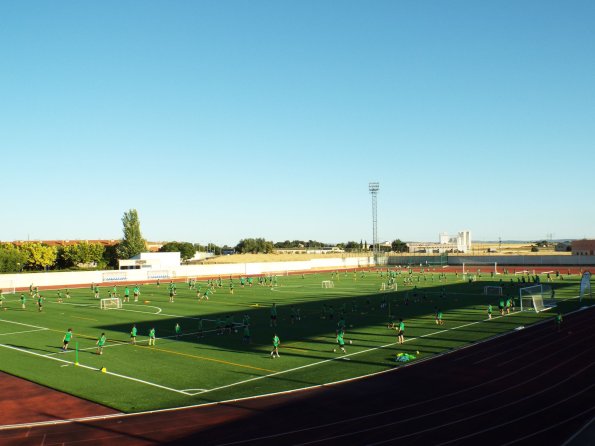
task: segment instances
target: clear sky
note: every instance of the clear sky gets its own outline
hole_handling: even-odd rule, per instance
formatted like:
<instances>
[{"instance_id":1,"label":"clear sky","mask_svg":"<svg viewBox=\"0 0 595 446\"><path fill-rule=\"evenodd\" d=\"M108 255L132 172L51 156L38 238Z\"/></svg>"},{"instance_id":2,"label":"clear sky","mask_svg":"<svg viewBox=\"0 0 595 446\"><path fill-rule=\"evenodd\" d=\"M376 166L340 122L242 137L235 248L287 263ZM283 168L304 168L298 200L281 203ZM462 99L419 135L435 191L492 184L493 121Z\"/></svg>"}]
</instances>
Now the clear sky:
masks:
<instances>
[{"instance_id":1,"label":"clear sky","mask_svg":"<svg viewBox=\"0 0 595 446\"><path fill-rule=\"evenodd\" d=\"M380 240L437 241L438 233L470 229L474 239L532 239L595 237L594 175L595 131L595 2L591 0L530 0L248 1L0 1L0 129L2 210L0 221L0 240L121 238L123 212L136 207L145 239L236 244L241 238L260 237L275 241L312 239L331 243L372 239L372 206L367 183L378 180L378 231Z\"/></svg>"}]
</instances>

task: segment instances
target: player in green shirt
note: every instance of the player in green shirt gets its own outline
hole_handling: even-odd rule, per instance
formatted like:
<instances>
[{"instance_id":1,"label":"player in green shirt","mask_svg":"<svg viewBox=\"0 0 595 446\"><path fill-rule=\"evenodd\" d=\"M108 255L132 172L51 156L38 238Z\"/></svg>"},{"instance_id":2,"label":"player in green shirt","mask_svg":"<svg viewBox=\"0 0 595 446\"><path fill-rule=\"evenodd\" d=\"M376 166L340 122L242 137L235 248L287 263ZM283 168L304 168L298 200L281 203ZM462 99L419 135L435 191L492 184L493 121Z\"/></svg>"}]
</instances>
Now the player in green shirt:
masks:
<instances>
[{"instance_id":1,"label":"player in green shirt","mask_svg":"<svg viewBox=\"0 0 595 446\"><path fill-rule=\"evenodd\" d=\"M156 339L156 335L155 328L151 328L149 334L149 338L148 345L151 346L151 345L155 346Z\"/></svg>"},{"instance_id":2,"label":"player in green shirt","mask_svg":"<svg viewBox=\"0 0 595 446\"><path fill-rule=\"evenodd\" d=\"M5 299L4 295L2 294L2 290L0 290L0 308L4 308L3 303Z\"/></svg>"},{"instance_id":3,"label":"player in green shirt","mask_svg":"<svg viewBox=\"0 0 595 446\"><path fill-rule=\"evenodd\" d=\"M43 308L43 297L40 295L38 295L37 304L39 313L40 312L41 312Z\"/></svg>"},{"instance_id":4,"label":"player in green shirt","mask_svg":"<svg viewBox=\"0 0 595 446\"><path fill-rule=\"evenodd\" d=\"M103 352L103 348L106 342L106 337L105 333L102 333L96 343L97 347L96 353L101 356Z\"/></svg>"},{"instance_id":5,"label":"player in green shirt","mask_svg":"<svg viewBox=\"0 0 595 446\"><path fill-rule=\"evenodd\" d=\"M504 307L505 303L504 298L501 297L499 300L498 306L501 316L505 315L504 314Z\"/></svg>"},{"instance_id":6,"label":"player in green shirt","mask_svg":"<svg viewBox=\"0 0 595 446\"><path fill-rule=\"evenodd\" d=\"M250 329L249 325L245 325L244 327L243 334L243 342L246 343L250 344L251 343L250 339L251 337L250 333Z\"/></svg>"},{"instance_id":7,"label":"player in green shirt","mask_svg":"<svg viewBox=\"0 0 595 446\"><path fill-rule=\"evenodd\" d=\"M277 325L277 308L275 303L273 303L271 308L270 311L270 326L272 327L276 327Z\"/></svg>"},{"instance_id":8,"label":"player in green shirt","mask_svg":"<svg viewBox=\"0 0 595 446\"><path fill-rule=\"evenodd\" d=\"M131 342L132 344L136 344L137 330L137 328L135 324L133 324L130 334Z\"/></svg>"},{"instance_id":9,"label":"player in green shirt","mask_svg":"<svg viewBox=\"0 0 595 446\"><path fill-rule=\"evenodd\" d=\"M26 298L24 294L22 294L21 293L20 298L22 309L25 309L26 307Z\"/></svg>"},{"instance_id":10,"label":"player in green shirt","mask_svg":"<svg viewBox=\"0 0 595 446\"><path fill-rule=\"evenodd\" d=\"M555 318L555 325L558 333L559 332L560 332L563 319L561 311L560 313L559 311Z\"/></svg>"},{"instance_id":11,"label":"player in green shirt","mask_svg":"<svg viewBox=\"0 0 595 446\"><path fill-rule=\"evenodd\" d=\"M207 289L201 298L202 301L202 299L209 300L209 296L211 295L213 291L212 292L211 288L207 288Z\"/></svg>"},{"instance_id":12,"label":"player in green shirt","mask_svg":"<svg viewBox=\"0 0 595 446\"><path fill-rule=\"evenodd\" d=\"M217 330L217 334L220 335L224 334L225 324L223 320L219 317L218 317L216 322Z\"/></svg>"},{"instance_id":13,"label":"player in green shirt","mask_svg":"<svg viewBox=\"0 0 595 446\"><path fill-rule=\"evenodd\" d=\"M204 337L203 332L203 322L202 318L199 318L198 321L197 332L197 336L199 339L203 337Z\"/></svg>"},{"instance_id":14,"label":"player in green shirt","mask_svg":"<svg viewBox=\"0 0 595 446\"><path fill-rule=\"evenodd\" d=\"M95 286L94 289L94 298L98 299L99 297L99 287Z\"/></svg>"},{"instance_id":15,"label":"player in green shirt","mask_svg":"<svg viewBox=\"0 0 595 446\"><path fill-rule=\"evenodd\" d=\"M134 289L133 287L134 302L138 302L138 299L140 294L140 290L138 285L135 285Z\"/></svg>"},{"instance_id":16,"label":"player in green shirt","mask_svg":"<svg viewBox=\"0 0 595 446\"><path fill-rule=\"evenodd\" d=\"M399 321L398 330L397 328L398 333L397 334L398 338L398 342L399 344L403 344L404 342L404 337L405 323L404 323L402 318L400 318Z\"/></svg>"},{"instance_id":17,"label":"player in green shirt","mask_svg":"<svg viewBox=\"0 0 595 446\"><path fill-rule=\"evenodd\" d=\"M128 286L126 286L124 292L124 297L123 301L125 302L129 302L129 299L130 291Z\"/></svg>"},{"instance_id":18,"label":"player in green shirt","mask_svg":"<svg viewBox=\"0 0 595 446\"><path fill-rule=\"evenodd\" d=\"M73 336L72 328L68 328L68 329L63 339L63 344L62 351L67 351L69 343L72 340Z\"/></svg>"},{"instance_id":19,"label":"player in green shirt","mask_svg":"<svg viewBox=\"0 0 595 446\"><path fill-rule=\"evenodd\" d=\"M492 319L492 305L490 304L489 303L487 311L488 315L488 319Z\"/></svg>"},{"instance_id":20,"label":"player in green shirt","mask_svg":"<svg viewBox=\"0 0 595 446\"><path fill-rule=\"evenodd\" d=\"M272 340L273 344L273 349L271 352L271 358L280 357L278 350L278 348L280 344L280 340L276 333L275 333Z\"/></svg>"},{"instance_id":21,"label":"player in green shirt","mask_svg":"<svg viewBox=\"0 0 595 446\"><path fill-rule=\"evenodd\" d=\"M234 287L233 282L230 281L229 286L230 294L233 294L234 292Z\"/></svg>"},{"instance_id":22,"label":"player in green shirt","mask_svg":"<svg viewBox=\"0 0 595 446\"><path fill-rule=\"evenodd\" d=\"M345 344L343 336L344 336L344 332L342 331L338 331L336 339L338 344L341 351L346 354ZM336 348L335 349L334 347L333 352L336 352Z\"/></svg>"},{"instance_id":23,"label":"player in green shirt","mask_svg":"<svg viewBox=\"0 0 595 446\"><path fill-rule=\"evenodd\" d=\"M178 323L175 324L175 330L174 328L176 339L182 334L182 330L180 324Z\"/></svg>"},{"instance_id":24,"label":"player in green shirt","mask_svg":"<svg viewBox=\"0 0 595 446\"><path fill-rule=\"evenodd\" d=\"M441 309L438 309L438 310L436 314L436 321L438 325L443 325L443 313Z\"/></svg>"}]
</instances>

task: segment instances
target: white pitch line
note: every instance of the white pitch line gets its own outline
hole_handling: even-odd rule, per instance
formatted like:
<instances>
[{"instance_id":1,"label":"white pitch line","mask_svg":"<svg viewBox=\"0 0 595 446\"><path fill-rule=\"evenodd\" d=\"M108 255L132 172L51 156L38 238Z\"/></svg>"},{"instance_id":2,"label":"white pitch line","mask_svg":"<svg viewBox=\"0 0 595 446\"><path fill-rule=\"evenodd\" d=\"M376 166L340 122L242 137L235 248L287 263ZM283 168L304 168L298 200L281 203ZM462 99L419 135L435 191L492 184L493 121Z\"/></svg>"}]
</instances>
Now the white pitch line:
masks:
<instances>
[{"instance_id":1,"label":"white pitch line","mask_svg":"<svg viewBox=\"0 0 595 446\"><path fill-rule=\"evenodd\" d=\"M112 372L106 371L106 374L129 380L170 391L188 396L193 396L184 391L171 388L158 384L136 378ZM75 365L74 361L69 361L58 358L47 356L42 354L11 346L3 344L0 344L0 348L1 347L25 353L44 358L64 363L68 365ZM99 369L85 365L79 363L78 367L79 367L94 371L99 371Z\"/></svg>"},{"instance_id":2,"label":"white pitch line","mask_svg":"<svg viewBox=\"0 0 595 446\"><path fill-rule=\"evenodd\" d=\"M40 329L47 329L46 327L42 327L34 325L23 323L12 321L10 320L0 319L0 322L3 322L15 324L24 326L29 327Z\"/></svg>"},{"instance_id":3,"label":"white pitch line","mask_svg":"<svg viewBox=\"0 0 595 446\"><path fill-rule=\"evenodd\" d=\"M1 333L0 336L4 336L17 334L21 334L34 332L45 331L50 330L46 328L38 328L40 329L22 331L18 332L5 333Z\"/></svg>"}]
</instances>

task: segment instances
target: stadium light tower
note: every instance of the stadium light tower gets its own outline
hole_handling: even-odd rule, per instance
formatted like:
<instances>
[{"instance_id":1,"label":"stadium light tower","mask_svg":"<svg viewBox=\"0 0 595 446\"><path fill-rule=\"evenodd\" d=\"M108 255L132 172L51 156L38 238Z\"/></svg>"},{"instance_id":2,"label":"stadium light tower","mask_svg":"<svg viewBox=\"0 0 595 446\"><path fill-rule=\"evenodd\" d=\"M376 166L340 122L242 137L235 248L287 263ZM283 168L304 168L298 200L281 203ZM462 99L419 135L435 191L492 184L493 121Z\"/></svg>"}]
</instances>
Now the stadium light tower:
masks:
<instances>
[{"instance_id":1,"label":"stadium light tower","mask_svg":"<svg viewBox=\"0 0 595 446\"><path fill-rule=\"evenodd\" d=\"M377 254L379 250L378 234L377 229L377 196L379 189L379 182L369 182L369 191L372 196L372 210L373 232L373 254Z\"/></svg>"}]
</instances>

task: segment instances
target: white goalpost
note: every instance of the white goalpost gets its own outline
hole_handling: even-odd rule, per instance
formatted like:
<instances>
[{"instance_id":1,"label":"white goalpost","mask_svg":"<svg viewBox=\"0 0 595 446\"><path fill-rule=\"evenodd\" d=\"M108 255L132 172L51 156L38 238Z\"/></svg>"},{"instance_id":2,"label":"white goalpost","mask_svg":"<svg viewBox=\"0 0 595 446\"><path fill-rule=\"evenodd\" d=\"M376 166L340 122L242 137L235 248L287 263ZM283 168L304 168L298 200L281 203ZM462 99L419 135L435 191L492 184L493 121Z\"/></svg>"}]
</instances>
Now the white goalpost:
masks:
<instances>
[{"instance_id":1,"label":"white goalpost","mask_svg":"<svg viewBox=\"0 0 595 446\"><path fill-rule=\"evenodd\" d=\"M580 286L579 299L582 303L583 298L588 297L592 297L591 286L591 273L588 271L583 273L581 280Z\"/></svg>"},{"instance_id":2,"label":"white goalpost","mask_svg":"<svg viewBox=\"0 0 595 446\"><path fill-rule=\"evenodd\" d=\"M501 286L484 286L483 293L485 295L491 295L502 296L503 294L503 290Z\"/></svg>"},{"instance_id":3,"label":"white goalpost","mask_svg":"<svg viewBox=\"0 0 595 446\"><path fill-rule=\"evenodd\" d=\"M499 275L501 274L498 270L497 262L485 262L473 260L469 262L462 262L462 271L463 275L471 273L477 273L484 272L489 274L493 272L493 275Z\"/></svg>"},{"instance_id":4,"label":"white goalpost","mask_svg":"<svg viewBox=\"0 0 595 446\"><path fill-rule=\"evenodd\" d=\"M520 311L530 311L541 312L556 306L556 305L551 286L544 284L535 285L521 288L519 289Z\"/></svg>"},{"instance_id":5,"label":"white goalpost","mask_svg":"<svg viewBox=\"0 0 595 446\"><path fill-rule=\"evenodd\" d=\"M322 281L322 288L334 288L334 281L330 280L326 280Z\"/></svg>"},{"instance_id":6,"label":"white goalpost","mask_svg":"<svg viewBox=\"0 0 595 446\"><path fill-rule=\"evenodd\" d=\"M0 280L0 290L1 294L15 294L16 290L15 285L13 280Z\"/></svg>"},{"instance_id":7,"label":"white goalpost","mask_svg":"<svg viewBox=\"0 0 595 446\"><path fill-rule=\"evenodd\" d=\"M116 297L117 298L104 298L100 299L100 309L104 310L113 309L121 309L122 307L122 303L121 299Z\"/></svg>"}]
</instances>

